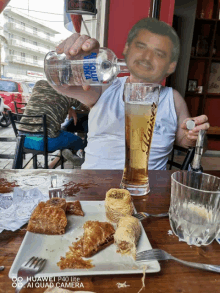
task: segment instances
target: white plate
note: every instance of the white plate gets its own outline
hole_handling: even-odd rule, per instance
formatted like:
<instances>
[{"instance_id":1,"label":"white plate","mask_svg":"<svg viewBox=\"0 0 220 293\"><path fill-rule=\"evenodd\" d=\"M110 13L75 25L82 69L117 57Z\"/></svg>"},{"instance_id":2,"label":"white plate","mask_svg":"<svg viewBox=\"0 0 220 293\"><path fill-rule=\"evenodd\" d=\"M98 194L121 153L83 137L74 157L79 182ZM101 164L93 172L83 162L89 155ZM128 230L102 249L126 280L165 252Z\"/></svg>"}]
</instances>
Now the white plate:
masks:
<instances>
[{"instance_id":1,"label":"white plate","mask_svg":"<svg viewBox=\"0 0 220 293\"><path fill-rule=\"evenodd\" d=\"M147 262L136 262L129 256L123 256L116 252L116 246L113 244L98 253L92 257L92 263L95 267L87 270L85 269L69 269L61 270L57 265L58 260L59 262L61 256L65 256L65 254L69 249L68 247L80 237L83 235L83 225L86 221L90 220L107 221L105 213L104 201L81 201L82 208L85 214L85 217L77 216L67 216L68 224L66 228L66 233L63 235L50 235L36 234L28 231L25 236L15 259L9 273L9 277L12 278L16 277L18 270L23 263L33 256L38 257L45 258L48 260L42 272L38 274L38 277L49 276L47 277L62 276L74 276L116 274L132 274L143 273L143 266L147 264L148 268L145 273L152 273L160 271L160 266L157 261ZM143 227L142 228L142 232L137 249L138 252L152 248Z\"/></svg>"}]
</instances>

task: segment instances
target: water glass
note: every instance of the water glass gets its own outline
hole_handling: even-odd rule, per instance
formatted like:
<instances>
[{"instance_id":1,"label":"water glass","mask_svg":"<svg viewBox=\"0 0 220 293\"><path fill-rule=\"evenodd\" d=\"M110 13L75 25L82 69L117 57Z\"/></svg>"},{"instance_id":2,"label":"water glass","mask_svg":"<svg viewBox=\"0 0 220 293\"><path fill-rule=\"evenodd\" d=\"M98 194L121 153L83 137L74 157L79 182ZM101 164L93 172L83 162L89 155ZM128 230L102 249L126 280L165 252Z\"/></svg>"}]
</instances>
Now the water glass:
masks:
<instances>
[{"instance_id":1,"label":"water glass","mask_svg":"<svg viewBox=\"0 0 220 293\"><path fill-rule=\"evenodd\" d=\"M189 171L179 171L172 174L171 179L171 200L169 212L169 219L172 230L176 236L178 236L180 241L184 241L191 245L201 246L210 244L216 237L220 228L220 178L208 174Z\"/></svg>"}]
</instances>

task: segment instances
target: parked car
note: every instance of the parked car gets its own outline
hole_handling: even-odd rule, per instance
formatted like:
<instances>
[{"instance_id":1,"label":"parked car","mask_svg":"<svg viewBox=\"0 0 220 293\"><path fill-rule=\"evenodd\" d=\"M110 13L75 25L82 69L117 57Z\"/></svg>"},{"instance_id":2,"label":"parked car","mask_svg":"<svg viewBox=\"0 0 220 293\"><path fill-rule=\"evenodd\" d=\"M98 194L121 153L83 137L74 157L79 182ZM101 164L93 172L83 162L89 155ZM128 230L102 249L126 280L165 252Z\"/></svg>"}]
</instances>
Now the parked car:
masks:
<instances>
[{"instance_id":1,"label":"parked car","mask_svg":"<svg viewBox=\"0 0 220 293\"><path fill-rule=\"evenodd\" d=\"M4 100L0 95L0 126L3 127L8 127L11 123L10 118L8 112L8 111L12 109L9 108L9 106L4 104Z\"/></svg>"},{"instance_id":2,"label":"parked car","mask_svg":"<svg viewBox=\"0 0 220 293\"><path fill-rule=\"evenodd\" d=\"M30 97L30 93L28 85L25 82L21 81L17 81L4 79L0 79L0 94L1 96L4 100L4 104L9 106L13 113L15 110L14 105L14 101L27 103Z\"/></svg>"},{"instance_id":3,"label":"parked car","mask_svg":"<svg viewBox=\"0 0 220 293\"><path fill-rule=\"evenodd\" d=\"M34 87L35 83L36 82L27 82L27 84L29 87L29 92L31 93Z\"/></svg>"}]
</instances>

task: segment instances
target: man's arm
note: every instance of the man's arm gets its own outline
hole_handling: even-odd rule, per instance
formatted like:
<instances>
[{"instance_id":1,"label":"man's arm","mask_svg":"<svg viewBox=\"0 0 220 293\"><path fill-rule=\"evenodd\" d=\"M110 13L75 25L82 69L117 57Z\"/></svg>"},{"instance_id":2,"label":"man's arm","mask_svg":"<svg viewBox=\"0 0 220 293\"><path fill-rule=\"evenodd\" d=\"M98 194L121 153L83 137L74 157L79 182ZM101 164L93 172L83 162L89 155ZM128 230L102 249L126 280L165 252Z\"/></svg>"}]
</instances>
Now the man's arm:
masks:
<instances>
[{"instance_id":1,"label":"man's arm","mask_svg":"<svg viewBox=\"0 0 220 293\"><path fill-rule=\"evenodd\" d=\"M187 148L195 146L199 131L200 130L202 129L207 130L210 126L208 122L208 117L205 115L203 115L191 118L185 101L181 95L175 90L173 90L174 101L177 117L177 130L175 144ZM195 121L195 125L194 129L189 131L186 126L186 121L190 119L192 119Z\"/></svg>"},{"instance_id":2,"label":"man's arm","mask_svg":"<svg viewBox=\"0 0 220 293\"><path fill-rule=\"evenodd\" d=\"M84 104L90 108L93 107L100 97L102 93L105 89L105 87L98 86L96 87L94 86L87 90L84 90L82 87L78 86L57 86L51 85L56 91L63 95L65 95L71 98L73 98L79 101Z\"/></svg>"},{"instance_id":3,"label":"man's arm","mask_svg":"<svg viewBox=\"0 0 220 293\"><path fill-rule=\"evenodd\" d=\"M68 111L68 119L69 119L73 118L74 124L76 127L77 121L77 115L74 109L71 107Z\"/></svg>"}]
</instances>

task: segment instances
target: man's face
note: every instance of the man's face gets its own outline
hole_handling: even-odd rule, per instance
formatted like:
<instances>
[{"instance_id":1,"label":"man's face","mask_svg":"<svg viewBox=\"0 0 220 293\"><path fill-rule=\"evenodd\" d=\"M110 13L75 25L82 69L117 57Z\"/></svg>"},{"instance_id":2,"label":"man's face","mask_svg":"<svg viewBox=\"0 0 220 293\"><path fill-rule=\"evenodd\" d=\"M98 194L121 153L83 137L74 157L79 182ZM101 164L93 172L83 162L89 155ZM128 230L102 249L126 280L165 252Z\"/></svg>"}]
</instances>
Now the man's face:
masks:
<instances>
[{"instance_id":1,"label":"man's face","mask_svg":"<svg viewBox=\"0 0 220 293\"><path fill-rule=\"evenodd\" d=\"M139 31L138 35L134 38L132 42L128 47L127 43L123 52L124 53L126 62L131 74L131 82L144 82L157 83L161 82L164 78L174 72L176 66L176 62L170 63L171 59L171 54L173 46L172 42L169 37L156 34L152 33L145 29Z\"/></svg>"}]
</instances>

